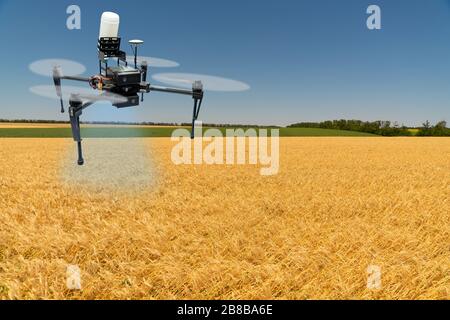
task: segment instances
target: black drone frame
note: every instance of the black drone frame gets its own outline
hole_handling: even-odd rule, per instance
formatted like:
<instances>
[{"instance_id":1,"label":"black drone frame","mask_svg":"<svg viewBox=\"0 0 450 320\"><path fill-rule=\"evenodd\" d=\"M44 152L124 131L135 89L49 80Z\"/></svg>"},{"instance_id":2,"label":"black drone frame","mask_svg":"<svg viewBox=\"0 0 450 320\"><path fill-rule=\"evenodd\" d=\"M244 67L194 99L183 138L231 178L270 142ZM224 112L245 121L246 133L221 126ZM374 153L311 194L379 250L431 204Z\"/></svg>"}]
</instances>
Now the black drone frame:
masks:
<instances>
[{"instance_id":1,"label":"black drone frame","mask_svg":"<svg viewBox=\"0 0 450 320\"><path fill-rule=\"evenodd\" d=\"M134 50L135 58L135 71L138 71L140 80L130 85L121 85L122 81L127 81L128 75L123 76L120 80L116 77L115 79L107 78L108 74L108 58L117 58L117 66L122 62L127 66L126 58L126 54L119 50L120 46L120 38L101 38L98 45L99 53L99 59L100 75L88 78L75 76L63 76L59 68L55 67L53 71L53 78L57 95L60 99L61 109L61 113L65 113L61 86L62 80L76 81L89 83L93 87L102 90L100 97L108 98L108 94L112 93L115 95L123 96L126 101L122 102L113 101L112 105L118 108L131 107L139 105L139 98L138 94L141 93L141 101L144 101L144 94L154 91L178 94L192 96L194 103L192 119L192 125L191 138L194 139L195 135L195 123L198 119L204 94L203 87L201 81L195 81L192 86L192 90L150 85L147 80L148 65L143 61L141 68L137 68L137 49ZM82 94L71 94L69 101L69 114L73 138L77 143L78 151L78 166L84 164L80 126L80 117L85 109L94 104L96 99ZM103 77L107 80L102 81ZM102 82L100 85L98 81Z\"/></svg>"}]
</instances>

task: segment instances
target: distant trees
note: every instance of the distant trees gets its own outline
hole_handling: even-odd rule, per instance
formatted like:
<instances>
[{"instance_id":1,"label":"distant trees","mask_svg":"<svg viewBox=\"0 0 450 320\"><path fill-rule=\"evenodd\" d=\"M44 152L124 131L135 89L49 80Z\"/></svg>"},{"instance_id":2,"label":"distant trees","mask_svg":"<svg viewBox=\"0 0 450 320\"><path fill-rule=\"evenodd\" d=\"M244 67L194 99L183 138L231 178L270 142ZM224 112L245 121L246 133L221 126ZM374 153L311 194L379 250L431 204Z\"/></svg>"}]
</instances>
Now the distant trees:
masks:
<instances>
[{"instance_id":1,"label":"distant trees","mask_svg":"<svg viewBox=\"0 0 450 320\"><path fill-rule=\"evenodd\" d=\"M342 119L338 120L319 122L306 122L298 123L288 126L291 127L316 128L342 130L362 132L385 136L411 136L412 134L410 130L406 126L401 126L396 123L393 124L389 121L376 121L372 122L357 120L346 120Z\"/></svg>"},{"instance_id":2,"label":"distant trees","mask_svg":"<svg viewBox=\"0 0 450 320\"><path fill-rule=\"evenodd\" d=\"M445 121L441 121L436 124L436 125L432 126L428 120L422 125L422 126L417 133L417 136L450 136L450 130L447 126L447 122Z\"/></svg>"},{"instance_id":3,"label":"distant trees","mask_svg":"<svg viewBox=\"0 0 450 320\"><path fill-rule=\"evenodd\" d=\"M415 128L418 133L414 133L412 129L405 126L401 126L397 123L392 123L389 121L375 121L371 122L358 120L346 120L342 119L338 120L319 122L304 122L293 124L288 127L317 128L343 130L363 132L384 136L410 136L414 135L419 136L450 136L450 130L447 126L447 121L440 121L434 126L428 121L424 122L421 128Z\"/></svg>"}]
</instances>

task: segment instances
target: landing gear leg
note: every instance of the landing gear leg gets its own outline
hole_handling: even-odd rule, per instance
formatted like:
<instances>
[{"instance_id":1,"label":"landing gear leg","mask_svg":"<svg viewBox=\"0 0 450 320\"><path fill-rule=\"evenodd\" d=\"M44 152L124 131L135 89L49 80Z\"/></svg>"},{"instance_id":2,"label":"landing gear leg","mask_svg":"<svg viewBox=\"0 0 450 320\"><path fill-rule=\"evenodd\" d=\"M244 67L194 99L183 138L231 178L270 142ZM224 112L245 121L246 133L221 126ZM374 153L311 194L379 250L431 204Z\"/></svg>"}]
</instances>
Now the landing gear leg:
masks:
<instances>
[{"instance_id":1,"label":"landing gear leg","mask_svg":"<svg viewBox=\"0 0 450 320\"><path fill-rule=\"evenodd\" d=\"M191 139L195 139L195 123L199 116L200 111L204 93L203 90L203 86L201 82L202 81L195 81L193 84L193 96L194 102L193 115L192 124Z\"/></svg>"},{"instance_id":2,"label":"landing gear leg","mask_svg":"<svg viewBox=\"0 0 450 320\"><path fill-rule=\"evenodd\" d=\"M80 117L82 114L83 109L91 105L93 102L88 102L83 104L81 101L71 99L69 103L70 105L69 112L70 120L72 131L74 141L77 142L78 158L77 164L80 166L84 165L84 162L82 148L82 142L80 128Z\"/></svg>"},{"instance_id":3,"label":"landing gear leg","mask_svg":"<svg viewBox=\"0 0 450 320\"><path fill-rule=\"evenodd\" d=\"M74 141L78 142L77 143L78 153L78 165L81 165L80 166L84 164L84 160L82 154L82 150L80 126L80 122L79 118L82 113L82 103L77 101L70 101L70 105L69 112L72 131Z\"/></svg>"},{"instance_id":4,"label":"landing gear leg","mask_svg":"<svg viewBox=\"0 0 450 320\"><path fill-rule=\"evenodd\" d=\"M77 162L79 166L85 165L84 164L84 160L82 154L82 146L81 141L79 141L77 142L78 148L78 160Z\"/></svg>"},{"instance_id":5,"label":"landing gear leg","mask_svg":"<svg viewBox=\"0 0 450 320\"><path fill-rule=\"evenodd\" d=\"M200 112L202 101L202 99L194 99L193 117L192 122L191 139L194 139L195 137L195 123L198 118Z\"/></svg>"}]
</instances>

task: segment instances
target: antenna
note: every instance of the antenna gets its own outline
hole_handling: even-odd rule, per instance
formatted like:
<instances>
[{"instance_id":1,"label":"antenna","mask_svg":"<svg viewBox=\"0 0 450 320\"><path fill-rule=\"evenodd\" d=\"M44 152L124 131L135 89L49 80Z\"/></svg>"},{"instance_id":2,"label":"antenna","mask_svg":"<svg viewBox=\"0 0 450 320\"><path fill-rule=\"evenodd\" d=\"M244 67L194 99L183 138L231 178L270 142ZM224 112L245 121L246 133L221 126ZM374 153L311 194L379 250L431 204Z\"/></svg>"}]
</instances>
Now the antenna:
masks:
<instances>
[{"instance_id":1,"label":"antenna","mask_svg":"<svg viewBox=\"0 0 450 320\"><path fill-rule=\"evenodd\" d=\"M144 43L144 41L136 39L132 40L130 40L129 43L131 46L133 50L134 58L135 69L137 69L137 59L138 47Z\"/></svg>"}]
</instances>

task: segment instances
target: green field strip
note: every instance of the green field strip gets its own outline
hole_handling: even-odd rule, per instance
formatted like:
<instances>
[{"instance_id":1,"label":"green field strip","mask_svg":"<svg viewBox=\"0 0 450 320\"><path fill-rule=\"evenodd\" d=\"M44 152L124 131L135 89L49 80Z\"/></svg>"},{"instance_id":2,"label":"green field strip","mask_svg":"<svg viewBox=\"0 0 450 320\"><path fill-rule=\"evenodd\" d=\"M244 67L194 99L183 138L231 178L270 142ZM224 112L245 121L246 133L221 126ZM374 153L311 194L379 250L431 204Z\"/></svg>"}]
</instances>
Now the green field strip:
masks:
<instances>
[{"instance_id":1,"label":"green field strip","mask_svg":"<svg viewBox=\"0 0 450 320\"><path fill-rule=\"evenodd\" d=\"M173 131L178 128L163 127L159 128L151 127L147 128L143 127L138 127L134 128L130 127L109 127L93 128L82 128L81 133L84 138L131 138L162 137L171 137ZM72 138L72 133L70 128L0 128L0 138ZM324 129L302 128L280 128L280 137L362 137L375 136L370 134L358 132ZM223 135L226 130L232 128L219 128ZM203 128L204 132L209 128ZM268 132L270 137L270 128ZM259 132L258 128L256 131Z\"/></svg>"}]
</instances>

